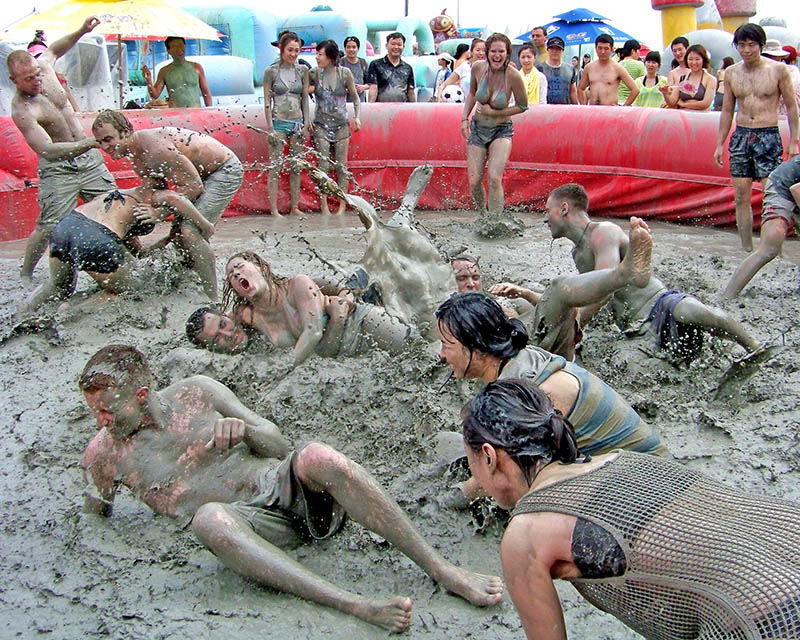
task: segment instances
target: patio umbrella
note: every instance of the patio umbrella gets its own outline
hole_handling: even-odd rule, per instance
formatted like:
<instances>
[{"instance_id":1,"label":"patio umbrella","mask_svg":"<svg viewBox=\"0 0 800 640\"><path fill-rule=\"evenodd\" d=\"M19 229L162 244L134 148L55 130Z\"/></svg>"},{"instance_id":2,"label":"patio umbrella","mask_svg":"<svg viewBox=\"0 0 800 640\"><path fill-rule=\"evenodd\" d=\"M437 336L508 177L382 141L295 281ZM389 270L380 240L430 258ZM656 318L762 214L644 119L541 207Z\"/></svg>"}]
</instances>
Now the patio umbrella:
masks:
<instances>
[{"instance_id":1,"label":"patio umbrella","mask_svg":"<svg viewBox=\"0 0 800 640\"><path fill-rule=\"evenodd\" d=\"M68 33L77 31L89 15L96 15L101 22L94 30L95 33L116 36L117 44L118 66L121 70L121 39L176 36L187 38L219 40L216 29L188 13L163 0L67 0L62 3L26 18L12 27L12 31L29 33L36 29L42 29L53 32ZM120 108L123 100L123 81L120 77Z\"/></svg>"},{"instance_id":2,"label":"patio umbrella","mask_svg":"<svg viewBox=\"0 0 800 640\"><path fill-rule=\"evenodd\" d=\"M586 9L579 8L556 16L557 20L545 25L548 38L556 35L562 38L567 46L574 45L593 44L599 34L609 34L615 41L632 39L632 36L606 23L608 19ZM517 37L522 40L530 40L531 32L529 31Z\"/></svg>"}]
</instances>

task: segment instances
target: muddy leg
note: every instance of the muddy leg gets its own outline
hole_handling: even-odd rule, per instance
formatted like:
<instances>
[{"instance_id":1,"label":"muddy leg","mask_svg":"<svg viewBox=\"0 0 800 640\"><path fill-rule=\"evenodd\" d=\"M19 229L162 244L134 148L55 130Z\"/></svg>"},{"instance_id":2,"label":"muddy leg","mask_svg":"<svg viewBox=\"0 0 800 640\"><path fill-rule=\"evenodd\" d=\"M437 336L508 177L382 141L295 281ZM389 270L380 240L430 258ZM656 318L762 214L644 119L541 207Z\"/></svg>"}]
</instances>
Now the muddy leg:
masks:
<instances>
[{"instance_id":1,"label":"muddy leg","mask_svg":"<svg viewBox=\"0 0 800 640\"><path fill-rule=\"evenodd\" d=\"M31 234L27 241L22 265L20 271L20 277L26 283L30 283L36 265L44 253L47 247L50 235L49 231L42 231L35 229Z\"/></svg>"},{"instance_id":2,"label":"muddy leg","mask_svg":"<svg viewBox=\"0 0 800 640\"><path fill-rule=\"evenodd\" d=\"M374 307L363 320L362 333L370 338L376 347L390 353L398 353L404 348L410 333L410 327L403 324L397 319L387 313L381 307Z\"/></svg>"},{"instance_id":3,"label":"muddy leg","mask_svg":"<svg viewBox=\"0 0 800 640\"><path fill-rule=\"evenodd\" d=\"M217 556L221 562L236 572L261 584L353 615L391 631L401 631L409 626L411 612L411 599L400 597L383 600L372 600L344 590L304 567L280 549L256 533L244 518L223 504L209 503L202 506L196 513L192 522L192 529L202 543Z\"/></svg>"},{"instance_id":4,"label":"muddy leg","mask_svg":"<svg viewBox=\"0 0 800 640\"><path fill-rule=\"evenodd\" d=\"M504 194L502 184L503 173L511 152L512 142L510 138L499 138L490 143L488 154L487 178L488 186L488 212L492 214L501 214L504 210Z\"/></svg>"},{"instance_id":5,"label":"muddy leg","mask_svg":"<svg viewBox=\"0 0 800 640\"><path fill-rule=\"evenodd\" d=\"M753 251L753 218L751 205L752 187L752 179L748 178L741 178L733 177L732 181L735 191L736 219L737 227L742 247L748 252Z\"/></svg>"},{"instance_id":6,"label":"muddy leg","mask_svg":"<svg viewBox=\"0 0 800 640\"><path fill-rule=\"evenodd\" d=\"M278 209L277 198L277 193L280 170L285 142L285 138L280 134L275 133L275 135L269 137L269 141L270 159L271 167L268 174L268 196L271 215L279 217L281 215Z\"/></svg>"},{"instance_id":7,"label":"muddy leg","mask_svg":"<svg viewBox=\"0 0 800 640\"><path fill-rule=\"evenodd\" d=\"M487 151L484 147L467 144L467 166L469 186L472 197L478 211L482 216L486 211L486 196L483 185L483 176L487 155Z\"/></svg>"},{"instance_id":8,"label":"muddy leg","mask_svg":"<svg viewBox=\"0 0 800 640\"><path fill-rule=\"evenodd\" d=\"M402 218L409 223L413 221L414 213L419 199L422 193L428 185L434 169L429 165L423 165L414 169L408 181L403 200L392 218Z\"/></svg>"},{"instance_id":9,"label":"muddy leg","mask_svg":"<svg viewBox=\"0 0 800 640\"><path fill-rule=\"evenodd\" d=\"M759 244L757 250L748 255L735 271L727 285L723 294L723 299L731 299L736 297L762 267L781 254L782 247L789 227L788 222L781 218L772 218L764 223L761 228Z\"/></svg>"},{"instance_id":10,"label":"muddy leg","mask_svg":"<svg viewBox=\"0 0 800 640\"><path fill-rule=\"evenodd\" d=\"M335 142L335 152L337 179L338 184L342 191L346 193L349 187L349 173L347 167L347 163L349 148L349 138ZM346 200L340 199L339 207L336 213L340 214L344 214L346 209Z\"/></svg>"},{"instance_id":11,"label":"muddy leg","mask_svg":"<svg viewBox=\"0 0 800 640\"><path fill-rule=\"evenodd\" d=\"M20 313L27 313L35 311L43 304L52 300L63 300L70 296L74 291L77 279L77 272L71 265L56 258L50 258L50 280L36 288L20 310Z\"/></svg>"},{"instance_id":12,"label":"muddy leg","mask_svg":"<svg viewBox=\"0 0 800 640\"><path fill-rule=\"evenodd\" d=\"M290 176L289 180L290 184L290 215L299 215L301 212L299 208L299 199L301 180L300 167L290 161ZM302 158L304 146L303 145L304 139L299 136L292 136L289 141L289 151L290 159Z\"/></svg>"},{"instance_id":13,"label":"muddy leg","mask_svg":"<svg viewBox=\"0 0 800 640\"><path fill-rule=\"evenodd\" d=\"M322 135L314 137L318 153L318 162L319 170L327 176L330 168L330 160L331 146L329 141ZM327 199L327 193L320 192L321 203L319 212L326 215L330 214Z\"/></svg>"},{"instance_id":14,"label":"muddy leg","mask_svg":"<svg viewBox=\"0 0 800 640\"><path fill-rule=\"evenodd\" d=\"M425 541L396 502L387 495L373 478L359 465L326 445L313 443L302 450L296 458L296 470L298 478L312 491L328 491L347 512L352 519L381 536L399 549L418 565L432 578L450 591L462 597L476 606L488 606L496 604L501 600L504 587L500 577L480 575L455 566L446 560Z\"/></svg>"},{"instance_id":15,"label":"muddy leg","mask_svg":"<svg viewBox=\"0 0 800 640\"><path fill-rule=\"evenodd\" d=\"M735 341L749 352L756 350L759 346L755 339L737 322L723 310L707 306L695 298L689 297L680 301L674 308L674 317L678 322L697 325L715 335L719 335L728 339Z\"/></svg>"}]
</instances>

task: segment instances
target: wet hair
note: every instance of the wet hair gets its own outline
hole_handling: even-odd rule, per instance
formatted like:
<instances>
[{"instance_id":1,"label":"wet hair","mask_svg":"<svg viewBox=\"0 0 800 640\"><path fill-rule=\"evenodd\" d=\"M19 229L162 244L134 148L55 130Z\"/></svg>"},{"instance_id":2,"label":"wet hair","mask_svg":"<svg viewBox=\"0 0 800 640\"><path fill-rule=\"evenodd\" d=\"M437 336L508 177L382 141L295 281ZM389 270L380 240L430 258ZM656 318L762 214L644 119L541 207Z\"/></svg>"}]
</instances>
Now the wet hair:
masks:
<instances>
[{"instance_id":1,"label":"wet hair","mask_svg":"<svg viewBox=\"0 0 800 640\"><path fill-rule=\"evenodd\" d=\"M568 183L558 187L551 192L549 196L562 201L567 201L573 206L586 212L589 206L589 198L587 193L581 185L574 183Z\"/></svg>"},{"instance_id":2,"label":"wet hair","mask_svg":"<svg viewBox=\"0 0 800 640\"><path fill-rule=\"evenodd\" d=\"M449 258L451 264L458 261L464 261L468 262L473 265L478 266L480 265L478 259L469 254L463 253L458 254Z\"/></svg>"},{"instance_id":3,"label":"wet hair","mask_svg":"<svg viewBox=\"0 0 800 640\"><path fill-rule=\"evenodd\" d=\"M509 319L493 297L481 292L471 291L452 295L439 306L435 313L440 330L445 329L460 343L471 352L476 350L488 355L504 360L512 359L528 344L529 336L522 322L518 319Z\"/></svg>"},{"instance_id":4,"label":"wet hair","mask_svg":"<svg viewBox=\"0 0 800 640\"><path fill-rule=\"evenodd\" d=\"M534 58L537 54L534 45L530 43L526 43L521 46L520 47L518 51L518 55L522 53L524 51L530 51L534 56Z\"/></svg>"},{"instance_id":5,"label":"wet hair","mask_svg":"<svg viewBox=\"0 0 800 640\"><path fill-rule=\"evenodd\" d=\"M739 26L735 31L733 35L733 45L736 46L740 41L749 40L757 42L761 50L765 45L767 37L765 31L760 25L753 23L746 23Z\"/></svg>"},{"instance_id":6,"label":"wet hair","mask_svg":"<svg viewBox=\"0 0 800 640\"><path fill-rule=\"evenodd\" d=\"M329 39L321 42L317 45L316 49L318 52L322 50L324 51L325 55L333 64L337 64L339 60L340 54L338 46L334 41Z\"/></svg>"},{"instance_id":7,"label":"wet hair","mask_svg":"<svg viewBox=\"0 0 800 640\"><path fill-rule=\"evenodd\" d=\"M473 39L470 45L470 51L473 52L477 46L477 45L482 43L484 44L487 42L481 38L473 38Z\"/></svg>"},{"instance_id":8,"label":"wet hair","mask_svg":"<svg viewBox=\"0 0 800 640\"><path fill-rule=\"evenodd\" d=\"M274 275L267 261L259 255L251 251L241 251L231 256L226 262L226 267L230 262L236 258L240 258L254 264L259 269L266 280L278 287L282 286L286 279ZM230 308L235 314L240 310L251 305L239 296L232 287L227 277L223 286L222 303L222 313L227 312Z\"/></svg>"},{"instance_id":9,"label":"wet hair","mask_svg":"<svg viewBox=\"0 0 800 640\"><path fill-rule=\"evenodd\" d=\"M397 38L401 38L405 45L406 39L405 35L400 32L396 31L391 33L386 36L386 41L387 45L388 43L391 39Z\"/></svg>"},{"instance_id":10,"label":"wet hair","mask_svg":"<svg viewBox=\"0 0 800 640\"><path fill-rule=\"evenodd\" d=\"M510 378L491 382L463 407L461 414L463 438L473 452L480 451L482 444L489 444L498 449L503 449L521 467L529 486L535 477L537 466L555 461L566 463L573 463L579 454L573 427L552 405L546 394L538 386L527 380Z\"/></svg>"},{"instance_id":11,"label":"wet hair","mask_svg":"<svg viewBox=\"0 0 800 640\"><path fill-rule=\"evenodd\" d=\"M506 48L506 56L503 65L503 69L506 70L510 62L512 51L511 41L508 36L502 33L494 33L486 39L486 49L487 55L492 44L496 42L503 42Z\"/></svg>"},{"instance_id":12,"label":"wet hair","mask_svg":"<svg viewBox=\"0 0 800 640\"><path fill-rule=\"evenodd\" d=\"M469 51L469 46L465 43L460 43L457 47L455 51L455 59L457 60L467 52Z\"/></svg>"},{"instance_id":13,"label":"wet hair","mask_svg":"<svg viewBox=\"0 0 800 640\"><path fill-rule=\"evenodd\" d=\"M613 50L614 41L612 37L604 33L600 33L595 40L595 46L600 43L606 43L610 45Z\"/></svg>"},{"instance_id":14,"label":"wet hair","mask_svg":"<svg viewBox=\"0 0 800 640\"><path fill-rule=\"evenodd\" d=\"M690 44L688 39L683 36L678 36L672 40L670 45L670 49L676 45L681 43L684 47L688 48Z\"/></svg>"},{"instance_id":15,"label":"wet hair","mask_svg":"<svg viewBox=\"0 0 800 640\"><path fill-rule=\"evenodd\" d=\"M538 27L534 27L531 31L531 37L533 37L533 33L538 30L541 30L544 36L546 37L547 35L547 29L543 26L536 26Z\"/></svg>"},{"instance_id":16,"label":"wet hair","mask_svg":"<svg viewBox=\"0 0 800 640\"><path fill-rule=\"evenodd\" d=\"M360 41L358 37L354 36L348 36L344 39L343 43L343 47L347 47L345 46L350 42L354 42L360 50Z\"/></svg>"},{"instance_id":17,"label":"wet hair","mask_svg":"<svg viewBox=\"0 0 800 640\"><path fill-rule=\"evenodd\" d=\"M629 57L633 51L637 51L641 49L641 44L637 40L633 39L629 39L624 43L623 47L616 50L617 55L622 59Z\"/></svg>"},{"instance_id":18,"label":"wet hair","mask_svg":"<svg viewBox=\"0 0 800 640\"><path fill-rule=\"evenodd\" d=\"M661 64L661 57L660 52L656 51L649 51L645 57L645 62L651 61Z\"/></svg>"},{"instance_id":19,"label":"wet hair","mask_svg":"<svg viewBox=\"0 0 800 640\"><path fill-rule=\"evenodd\" d=\"M722 64L720 68L725 69L731 66L735 63L734 58L730 56L725 56L722 60Z\"/></svg>"},{"instance_id":20,"label":"wet hair","mask_svg":"<svg viewBox=\"0 0 800 640\"><path fill-rule=\"evenodd\" d=\"M108 345L95 353L86 364L78 380L79 388L83 391L88 392L105 390L109 388L122 388L134 385L139 388L153 386L154 378L145 356L133 346L125 345Z\"/></svg>"},{"instance_id":21,"label":"wet hair","mask_svg":"<svg viewBox=\"0 0 800 640\"><path fill-rule=\"evenodd\" d=\"M35 59L30 53L24 50L14 50L7 55L6 62L10 75L14 75L18 69L30 65L35 66Z\"/></svg>"},{"instance_id":22,"label":"wet hair","mask_svg":"<svg viewBox=\"0 0 800 640\"><path fill-rule=\"evenodd\" d=\"M294 32L290 31L282 32L278 42L278 47L281 55L282 55L287 45L291 42L296 42L301 46L301 41L298 35Z\"/></svg>"},{"instance_id":23,"label":"wet hair","mask_svg":"<svg viewBox=\"0 0 800 640\"><path fill-rule=\"evenodd\" d=\"M703 60L702 67L704 69L708 69L710 64L710 57L705 47L701 44L695 44L690 46L687 50L686 55L686 60L688 65L688 57L690 53L694 53L700 56Z\"/></svg>"},{"instance_id":24,"label":"wet hair","mask_svg":"<svg viewBox=\"0 0 800 640\"><path fill-rule=\"evenodd\" d=\"M164 43L166 50L169 51L170 45L172 42L177 41L181 41L184 45L186 40L182 37L176 36L170 36L166 38L165 37Z\"/></svg>"},{"instance_id":25,"label":"wet hair","mask_svg":"<svg viewBox=\"0 0 800 640\"><path fill-rule=\"evenodd\" d=\"M191 314L187 320L185 329L187 337L194 345L198 346L205 347L206 343L199 337L204 327L205 316L207 313L216 314L220 314L219 310L213 308L208 306L204 306L197 309Z\"/></svg>"},{"instance_id":26,"label":"wet hair","mask_svg":"<svg viewBox=\"0 0 800 640\"><path fill-rule=\"evenodd\" d=\"M92 123L92 132L96 131L101 125L110 124L118 133L130 135L134 132L132 124L122 112L109 109L101 111Z\"/></svg>"}]
</instances>

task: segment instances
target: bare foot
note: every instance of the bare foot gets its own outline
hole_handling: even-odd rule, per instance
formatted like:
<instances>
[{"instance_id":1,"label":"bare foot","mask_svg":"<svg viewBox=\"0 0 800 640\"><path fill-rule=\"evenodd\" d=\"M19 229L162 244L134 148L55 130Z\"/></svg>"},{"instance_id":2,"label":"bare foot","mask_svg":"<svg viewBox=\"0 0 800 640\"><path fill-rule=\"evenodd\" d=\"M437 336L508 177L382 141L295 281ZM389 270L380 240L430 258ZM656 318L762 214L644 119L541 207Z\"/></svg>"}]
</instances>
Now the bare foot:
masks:
<instances>
[{"instance_id":1,"label":"bare foot","mask_svg":"<svg viewBox=\"0 0 800 640\"><path fill-rule=\"evenodd\" d=\"M644 287L649 283L651 276L652 237L649 229L644 221L633 216L630 220L629 245L627 253L620 266L625 277L634 285L638 287Z\"/></svg>"},{"instance_id":2,"label":"bare foot","mask_svg":"<svg viewBox=\"0 0 800 640\"><path fill-rule=\"evenodd\" d=\"M336 214L342 215L345 213L346 209L346 202L342 200L341 200L337 212L336 210Z\"/></svg>"},{"instance_id":3,"label":"bare foot","mask_svg":"<svg viewBox=\"0 0 800 640\"><path fill-rule=\"evenodd\" d=\"M364 600L353 607L352 614L361 619L393 632L401 632L407 629L410 625L412 602L410 598L397 596L388 600Z\"/></svg>"},{"instance_id":4,"label":"bare foot","mask_svg":"<svg viewBox=\"0 0 800 640\"><path fill-rule=\"evenodd\" d=\"M504 586L502 579L496 576L489 576L472 572L459 567L453 566L449 574L442 577L439 581L446 589L462 597L475 606L482 607L491 606L499 603L503 596Z\"/></svg>"},{"instance_id":5,"label":"bare foot","mask_svg":"<svg viewBox=\"0 0 800 640\"><path fill-rule=\"evenodd\" d=\"M279 217L277 218L283 217L281 213L276 209L271 209L270 214L274 217Z\"/></svg>"},{"instance_id":6,"label":"bare foot","mask_svg":"<svg viewBox=\"0 0 800 640\"><path fill-rule=\"evenodd\" d=\"M291 209L289 213L291 215L301 215L301 212L299 208L297 207L295 207Z\"/></svg>"}]
</instances>

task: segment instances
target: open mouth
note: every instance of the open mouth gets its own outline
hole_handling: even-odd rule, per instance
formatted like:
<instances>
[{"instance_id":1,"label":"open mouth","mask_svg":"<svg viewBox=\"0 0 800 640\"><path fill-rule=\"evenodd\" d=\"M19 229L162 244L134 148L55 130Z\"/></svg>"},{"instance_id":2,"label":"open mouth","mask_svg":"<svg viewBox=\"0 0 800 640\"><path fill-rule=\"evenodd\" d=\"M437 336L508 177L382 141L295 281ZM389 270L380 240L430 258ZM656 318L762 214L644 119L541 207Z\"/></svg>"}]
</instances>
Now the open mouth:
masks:
<instances>
[{"instance_id":1,"label":"open mouth","mask_svg":"<svg viewBox=\"0 0 800 640\"><path fill-rule=\"evenodd\" d=\"M247 293L250 289L250 285L249 281L245 278L239 277L238 282L239 287L243 292Z\"/></svg>"}]
</instances>

